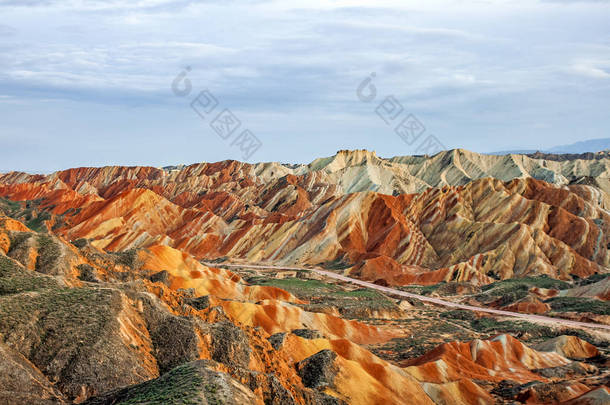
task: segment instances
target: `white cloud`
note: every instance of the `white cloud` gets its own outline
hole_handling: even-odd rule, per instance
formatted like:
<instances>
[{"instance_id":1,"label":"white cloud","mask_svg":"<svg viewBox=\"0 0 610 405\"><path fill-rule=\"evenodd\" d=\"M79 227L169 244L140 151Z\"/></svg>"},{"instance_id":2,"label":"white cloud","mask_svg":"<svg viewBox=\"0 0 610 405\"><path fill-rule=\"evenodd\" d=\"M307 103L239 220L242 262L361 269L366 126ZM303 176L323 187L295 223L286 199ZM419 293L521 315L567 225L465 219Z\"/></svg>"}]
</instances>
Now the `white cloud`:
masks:
<instances>
[{"instance_id":1,"label":"white cloud","mask_svg":"<svg viewBox=\"0 0 610 405\"><path fill-rule=\"evenodd\" d=\"M236 2L172 0L124 1L47 0L0 1L0 11L10 26L0 25L0 87L13 100L75 100L117 106L128 105L173 107L177 100L170 91L171 80L186 66L193 67L189 75L195 90L208 88L230 108L261 118L256 120L259 131L278 134L284 126L292 133L303 127L316 143L315 134L328 134L330 122L334 131L354 132L354 127L378 130L376 117L368 105L359 104L354 95L356 85L370 72L377 72L375 82L381 98L392 93L436 133L459 133L459 147L500 141L487 138L490 131L509 131L515 145L531 140L531 128L548 131L548 140L570 143L577 132L562 128L557 121L569 111L572 122L599 127L601 132L610 128L607 115L609 62L610 10L607 2L566 2L481 0L381 1L348 0L328 1L284 0ZM361 133L354 143L369 141ZM549 127L537 128L534 123L543 121Z\"/></svg>"},{"instance_id":2,"label":"white cloud","mask_svg":"<svg viewBox=\"0 0 610 405\"><path fill-rule=\"evenodd\" d=\"M572 65L570 71L573 73L587 77L597 79L606 79L610 78L610 73L603 68L599 66L595 66L595 62L580 62ZM606 69L610 68L610 63L605 63Z\"/></svg>"}]
</instances>

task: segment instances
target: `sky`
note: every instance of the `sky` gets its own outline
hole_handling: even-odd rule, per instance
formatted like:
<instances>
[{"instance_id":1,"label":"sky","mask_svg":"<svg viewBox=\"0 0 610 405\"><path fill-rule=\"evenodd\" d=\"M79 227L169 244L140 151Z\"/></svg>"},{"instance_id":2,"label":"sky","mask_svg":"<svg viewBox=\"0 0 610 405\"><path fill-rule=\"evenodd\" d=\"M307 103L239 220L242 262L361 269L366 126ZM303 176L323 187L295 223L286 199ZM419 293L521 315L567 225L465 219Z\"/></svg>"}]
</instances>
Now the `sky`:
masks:
<instances>
[{"instance_id":1,"label":"sky","mask_svg":"<svg viewBox=\"0 0 610 405\"><path fill-rule=\"evenodd\" d=\"M44 173L76 166L131 165L162 166L228 159L306 163L341 149L370 149L385 157L420 153L426 140L433 139L445 148L463 148L480 152L517 149L538 149L590 139L610 137L610 1L540 0L316 1L237 1L139 0L130 1L64 0L0 0L0 172L15 170ZM416 122L402 138L395 128Z\"/></svg>"}]
</instances>

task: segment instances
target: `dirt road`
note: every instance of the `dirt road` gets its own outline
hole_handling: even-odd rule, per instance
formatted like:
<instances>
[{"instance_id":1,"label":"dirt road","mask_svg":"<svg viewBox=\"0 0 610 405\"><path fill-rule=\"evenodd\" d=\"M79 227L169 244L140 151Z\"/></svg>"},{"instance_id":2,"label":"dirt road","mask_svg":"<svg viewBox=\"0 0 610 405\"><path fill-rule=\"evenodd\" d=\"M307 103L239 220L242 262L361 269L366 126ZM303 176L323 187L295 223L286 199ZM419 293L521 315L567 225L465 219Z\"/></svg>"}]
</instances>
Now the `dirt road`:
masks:
<instances>
[{"instance_id":1,"label":"dirt road","mask_svg":"<svg viewBox=\"0 0 610 405\"><path fill-rule=\"evenodd\" d=\"M373 289L383 292L390 295L415 299L425 302L457 309L488 313L503 316L519 318L531 321L547 323L558 324L576 328L587 328L604 329L610 331L610 325L574 321L565 319L549 317L539 315L527 314L482 307L461 304L439 299L411 293L388 287L378 285L368 282L348 277L321 269L300 267L253 264L233 264L203 263L211 267L233 267L282 270L304 270L313 272L323 276Z\"/></svg>"}]
</instances>

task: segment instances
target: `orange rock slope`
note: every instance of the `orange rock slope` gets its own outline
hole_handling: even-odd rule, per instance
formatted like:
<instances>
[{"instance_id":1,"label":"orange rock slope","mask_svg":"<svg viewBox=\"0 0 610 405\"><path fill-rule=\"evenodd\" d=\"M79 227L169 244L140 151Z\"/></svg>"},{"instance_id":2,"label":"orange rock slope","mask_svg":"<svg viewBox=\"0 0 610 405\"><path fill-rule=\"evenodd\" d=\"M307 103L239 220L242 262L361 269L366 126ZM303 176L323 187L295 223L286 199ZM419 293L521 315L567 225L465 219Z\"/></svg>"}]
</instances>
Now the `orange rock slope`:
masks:
<instances>
[{"instance_id":1,"label":"orange rock slope","mask_svg":"<svg viewBox=\"0 0 610 405\"><path fill-rule=\"evenodd\" d=\"M369 392L369 400L399 403L398 398L407 397L415 404L433 404L416 380L355 344L384 342L399 334L389 330L328 315L307 312L293 304L301 302L286 291L273 287L249 286L237 275L229 271L204 266L191 256L166 246L154 246L138 252L131 261L105 254L94 247L83 245L79 248L53 236L36 234L19 222L0 215L0 235L7 245L0 254L0 295L3 305L12 305L13 296L17 300L42 294L55 294L54 289L46 290L40 281L24 285L44 289L38 292L13 292L14 284L5 284L12 277L37 277L50 282L56 274L58 294L65 294L68 287L81 291L105 291L118 296L117 314L99 313L101 317L117 316L117 336L101 334L100 346L112 345L112 352L98 351L99 363L94 368L84 364L74 364L57 376L50 374L47 378L59 380L61 391L56 401L62 404L65 397L81 402L89 396L100 394L101 377L89 377L79 390L66 386L65 379L80 379L82 373L120 374L115 387L156 377L181 357L183 350L190 350L190 359L215 359L209 366L240 379L246 371L274 377L275 390L289 396L295 405L308 403L306 390L295 373L295 363L330 345L334 340L318 339L313 347L308 340L289 334L284 349L276 353L267 339L274 333L289 333L295 329L309 328L342 343L335 346L351 348L345 353L340 352L337 363L343 371L328 391L334 397L357 398L360 387L350 379L356 375L374 384ZM75 323L52 330L53 339L70 339L75 330L92 326L79 321L84 313L100 310L85 301L80 303L80 314L74 313ZM0 310L0 345L8 343L11 357L14 351L22 351L22 356L31 356L30 352L5 329L6 314ZM127 379L123 377L123 370L106 369L110 358L116 361L115 356L127 356L138 364L125 364L138 372ZM31 247L46 263L28 270L22 261L28 258L20 253L24 245ZM207 296L207 304L199 310L185 304L190 299ZM88 341L75 341L70 345L82 345L80 358L71 360L87 362ZM34 363L45 373L51 373L60 366L44 368L43 359L34 356ZM381 376L366 367L374 363L377 369L394 368ZM254 393L258 403L263 403L262 398L270 393L259 388ZM373 389L391 380L397 381L394 385L376 393ZM47 252L61 253L61 260L51 261ZM132 282L123 285L117 278L124 278L127 271ZM215 337L214 328L228 328L226 333ZM195 339L195 345L188 340L172 343L174 334L181 339ZM81 271L86 268L91 272L84 283ZM172 330L156 330L168 321ZM7 370L0 370L0 383L6 376ZM0 398L5 398L4 387L0 387ZM265 384L263 377L257 378L257 384ZM167 277L155 277L161 272L167 272ZM102 288L98 289L100 278L105 280ZM195 325L191 333L184 325ZM51 385L43 375L41 383ZM27 337L37 343L36 335ZM240 369L234 364L241 358ZM251 345L245 349L235 345ZM37 308L33 315L46 308ZM227 354L213 355L220 350ZM154 294L160 301L151 300ZM173 354L166 358L165 351Z\"/></svg>"},{"instance_id":2,"label":"orange rock slope","mask_svg":"<svg viewBox=\"0 0 610 405\"><path fill-rule=\"evenodd\" d=\"M277 392L289 393L297 404L310 403L311 388L350 404L493 404L495 400L481 382L498 383L506 379L521 383L549 381L534 370L565 366L572 362L564 356L579 358L595 356L594 349L581 341L568 338L552 342L536 350L505 334L492 339L445 343L421 357L399 364L392 364L376 356L360 345L382 343L403 334L399 331L320 313L307 312L298 306L301 301L284 290L272 287L250 286L236 274L229 271L205 266L189 254L165 245L152 245L133 254L110 255L93 246L79 243L73 245L53 236L34 233L18 221L0 216L0 239L7 243L0 255L0 259L9 261L19 274L53 279L60 285L60 295L70 288L111 293L116 297L116 332L109 328L100 344L112 341L111 352L96 350L97 365L58 369L47 367L43 359L34 357L35 365L46 374L44 383L58 379L64 396L81 401L106 389L117 388L110 379L102 384L87 373L114 373L115 369L107 370L108 363L117 368L115 352L131 361L139 374L123 374L115 383L121 386L154 378L173 367L176 356L184 360L214 360L208 366L254 388L250 395L262 404L271 384ZM296 370L310 360L317 374L329 377L320 385L311 385ZM14 351L21 350L20 340L11 335L12 329L1 332L0 337ZM575 384L564 397L567 401L586 392L589 387ZM305 338L296 334L294 329L314 329L323 337ZM19 302L27 295L28 301L49 291L38 292L15 292ZM84 354L89 348L86 342L76 341L81 361L90 361ZM47 257L50 243L55 246L61 260L52 261ZM29 251L43 258L28 270ZM207 295L207 304L199 308L188 303ZM328 363L315 363L321 353L329 353ZM79 301L79 313L96 310ZM62 336L64 329L58 328L48 335L56 339ZM78 319L69 328L90 327ZM71 386L62 379L89 381ZM278 345L271 345L272 336L283 335ZM256 381L248 380L243 373L255 373ZM172 341L174 336L188 336L189 340ZM8 292L1 299L9 303L13 293ZM229 356L217 354L219 349L228 350ZM590 397L597 398L604 393L590 392ZM6 270L2 266L1 283ZM92 272L85 277L85 268Z\"/></svg>"},{"instance_id":3,"label":"orange rock slope","mask_svg":"<svg viewBox=\"0 0 610 405\"><path fill-rule=\"evenodd\" d=\"M500 335L490 340L476 340L469 342L453 342L442 345L422 357L408 361L404 365L410 374L422 381L441 383L460 380L466 378L498 382L507 379L519 382L525 382L544 379L530 370L562 366L567 364L571 361L555 352L539 352L528 347L510 335Z\"/></svg>"},{"instance_id":4,"label":"orange rock slope","mask_svg":"<svg viewBox=\"0 0 610 405\"><path fill-rule=\"evenodd\" d=\"M351 268L349 273L372 281L381 279L390 284L431 284L443 281L467 281L482 285L496 279L545 274L563 279L606 271L610 261L610 217L605 209L610 206L607 194L599 188L586 185L559 185L522 177L531 163L497 160L463 151L452 151L430 158L429 162L400 159L385 160L363 151L343 152L332 158L318 160L309 165L291 166L269 163L253 165L232 161L162 169L147 167L115 167L71 169L46 176L11 173L0 176L0 196L16 201L29 201L54 215L47 223L67 239L89 238L99 248L118 251L136 247L166 245L188 253L199 259L231 258L266 262L311 264L338 263ZM535 161L561 173L562 179L569 179L565 163ZM399 194L422 183L445 186L427 189L417 194ZM587 172L587 161L571 161L572 172ZM465 175L456 175L459 166ZM497 176L484 178L481 173ZM437 179L435 173L446 173Z\"/></svg>"}]
</instances>

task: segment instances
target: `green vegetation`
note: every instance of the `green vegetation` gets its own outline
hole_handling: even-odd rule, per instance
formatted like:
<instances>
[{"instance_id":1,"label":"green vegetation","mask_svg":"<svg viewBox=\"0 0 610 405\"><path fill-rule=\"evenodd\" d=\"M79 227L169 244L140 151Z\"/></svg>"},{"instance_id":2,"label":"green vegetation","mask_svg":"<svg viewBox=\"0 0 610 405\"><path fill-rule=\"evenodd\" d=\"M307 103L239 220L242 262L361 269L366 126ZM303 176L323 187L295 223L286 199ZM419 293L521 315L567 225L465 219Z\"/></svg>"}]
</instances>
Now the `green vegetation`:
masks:
<instances>
[{"instance_id":1,"label":"green vegetation","mask_svg":"<svg viewBox=\"0 0 610 405\"><path fill-rule=\"evenodd\" d=\"M131 269L135 269L139 266L139 262L138 258L137 249L130 249L125 251L117 252L112 253L115 258L117 264L126 266Z\"/></svg>"},{"instance_id":2,"label":"green vegetation","mask_svg":"<svg viewBox=\"0 0 610 405\"><path fill-rule=\"evenodd\" d=\"M0 335L6 341L18 341L24 350L30 350L32 354L31 360L37 364L50 364L54 361L76 355L85 348L91 348L107 335L113 324L117 327L115 318L121 307L121 297L117 291L108 289L74 288L66 288L54 286L47 286L25 296L21 294L0 295Z\"/></svg>"},{"instance_id":3,"label":"green vegetation","mask_svg":"<svg viewBox=\"0 0 610 405\"><path fill-rule=\"evenodd\" d=\"M21 204L18 202L13 201L5 198L0 197L0 208L4 211L7 216L11 216L10 214L16 212L21 209Z\"/></svg>"},{"instance_id":4,"label":"green vegetation","mask_svg":"<svg viewBox=\"0 0 610 405\"><path fill-rule=\"evenodd\" d=\"M78 278L83 281L90 282L98 282L96 269L92 266L88 264L84 263L80 264L75 267L79 270L79 273Z\"/></svg>"},{"instance_id":5,"label":"green vegetation","mask_svg":"<svg viewBox=\"0 0 610 405\"><path fill-rule=\"evenodd\" d=\"M29 291L36 291L42 289L60 286L56 279L48 276L39 275L20 268L17 264L10 259L4 256L0 256L0 297L4 295L24 292Z\"/></svg>"},{"instance_id":6,"label":"green vegetation","mask_svg":"<svg viewBox=\"0 0 610 405\"><path fill-rule=\"evenodd\" d=\"M538 338L543 339L554 338L562 333L556 333L552 328L523 321L499 321L494 318L484 317L469 322L471 327L478 332L483 333L495 334L502 333L507 333L515 335L522 334L527 332L529 336L534 339Z\"/></svg>"},{"instance_id":7,"label":"green vegetation","mask_svg":"<svg viewBox=\"0 0 610 405\"><path fill-rule=\"evenodd\" d=\"M481 294L475 297L485 303L498 300L498 306L502 307L516 302L528 296L529 294L529 288L527 285L519 284L513 287L509 285L510 286L504 286L499 290L494 290L487 294ZM514 288L511 291L511 287Z\"/></svg>"},{"instance_id":8,"label":"green vegetation","mask_svg":"<svg viewBox=\"0 0 610 405\"><path fill-rule=\"evenodd\" d=\"M497 300L499 306L505 306L513 303L528 296L530 288L534 287L560 290L572 287L569 283L544 276L538 277L530 277L504 280L480 287L483 292L474 296L478 301L486 304Z\"/></svg>"},{"instance_id":9,"label":"green vegetation","mask_svg":"<svg viewBox=\"0 0 610 405\"><path fill-rule=\"evenodd\" d=\"M434 292L441 290L447 289L447 286L454 283L441 282L433 285L423 286L419 285L415 285L401 286L396 288L404 291L413 293L421 295L429 295Z\"/></svg>"},{"instance_id":10,"label":"green vegetation","mask_svg":"<svg viewBox=\"0 0 610 405\"><path fill-rule=\"evenodd\" d=\"M534 287L550 289L556 289L560 290L569 288L571 287L570 283L545 276L541 276L537 277L531 277L508 279L493 283L482 287L482 291L488 291L492 289L497 290L511 290L525 286L528 288Z\"/></svg>"},{"instance_id":11,"label":"green vegetation","mask_svg":"<svg viewBox=\"0 0 610 405\"><path fill-rule=\"evenodd\" d=\"M337 290L338 288L332 284L328 284L318 280L313 280L293 278L274 279L256 276L258 277L249 278L247 283L265 286L273 286L284 289L296 295L305 295L309 296L313 294L325 293Z\"/></svg>"},{"instance_id":12,"label":"green vegetation","mask_svg":"<svg viewBox=\"0 0 610 405\"><path fill-rule=\"evenodd\" d=\"M304 306L304 309L315 312L321 312L325 309L331 307L336 307L343 316L350 318L368 318L371 310L395 309L396 307L393 301L389 299L379 292L369 289L359 289L350 291L346 291L336 284L331 284L316 280L293 278L277 279L273 279L261 277L254 277L247 280L250 284L266 286L274 286L285 290L302 299L308 300L310 304Z\"/></svg>"},{"instance_id":13,"label":"green vegetation","mask_svg":"<svg viewBox=\"0 0 610 405\"><path fill-rule=\"evenodd\" d=\"M295 295L307 298L311 298L317 296L322 296L338 298L343 297L372 299L387 300L387 298L378 292L371 289L359 289L350 291L346 291L334 284L325 283L319 280L301 279L296 278L274 279L256 277L248 280L249 284L255 284L265 286L273 286L287 290Z\"/></svg>"},{"instance_id":14,"label":"green vegetation","mask_svg":"<svg viewBox=\"0 0 610 405\"><path fill-rule=\"evenodd\" d=\"M381 294L371 289L357 289L359 290L347 291L338 291L332 294L336 296L352 297L357 298L380 299L386 299Z\"/></svg>"},{"instance_id":15,"label":"green vegetation","mask_svg":"<svg viewBox=\"0 0 610 405\"><path fill-rule=\"evenodd\" d=\"M449 310L451 311L441 312L440 317L448 319L462 320L465 321L473 321L476 319L476 315L471 311L461 310Z\"/></svg>"},{"instance_id":16,"label":"green vegetation","mask_svg":"<svg viewBox=\"0 0 610 405\"><path fill-rule=\"evenodd\" d=\"M203 403L200 398L200 393L203 392L209 404L220 404L222 403L215 395L218 389L217 385L210 383L205 383L204 379L197 367L191 364L184 364L173 369L157 379L149 381L143 383L127 389L119 394L122 398L116 403L125 405L136 404L198 404Z\"/></svg>"},{"instance_id":17,"label":"green vegetation","mask_svg":"<svg viewBox=\"0 0 610 405\"><path fill-rule=\"evenodd\" d=\"M610 315L610 303L594 299L579 297L556 297L544 301L551 305L552 311L559 312L569 312L592 313L602 315Z\"/></svg>"},{"instance_id":18,"label":"green vegetation","mask_svg":"<svg viewBox=\"0 0 610 405\"><path fill-rule=\"evenodd\" d=\"M57 262L61 254L60 245L51 237L47 235L43 234L37 235L37 240L39 247L38 251L38 255L35 267L36 271L43 272L47 271L54 266Z\"/></svg>"},{"instance_id":19,"label":"green vegetation","mask_svg":"<svg viewBox=\"0 0 610 405\"><path fill-rule=\"evenodd\" d=\"M341 258L338 258L332 261L327 261L318 265L323 268L329 270L343 270L351 267L353 265L343 261Z\"/></svg>"},{"instance_id":20,"label":"green vegetation","mask_svg":"<svg viewBox=\"0 0 610 405\"><path fill-rule=\"evenodd\" d=\"M21 221L29 228L37 232L49 232L44 222L45 221L51 219L51 214L38 208L42 202L41 199L22 202L17 202L4 198L0 198L0 210L10 217Z\"/></svg>"},{"instance_id":21,"label":"green vegetation","mask_svg":"<svg viewBox=\"0 0 610 405\"><path fill-rule=\"evenodd\" d=\"M519 339L526 341L538 342L553 338L562 335L569 335L576 336L593 344L599 347L605 347L609 345L607 341L598 339L586 332L578 329L554 328L547 326L530 323L526 321L499 321L493 318L487 317L483 317L470 322L470 326L475 330L481 333L486 333L490 336L507 333L515 336L519 336Z\"/></svg>"},{"instance_id":22,"label":"green vegetation","mask_svg":"<svg viewBox=\"0 0 610 405\"><path fill-rule=\"evenodd\" d=\"M24 243L26 241L33 236L33 234L29 232L11 232L10 235L10 243L9 254Z\"/></svg>"},{"instance_id":23,"label":"green vegetation","mask_svg":"<svg viewBox=\"0 0 610 405\"><path fill-rule=\"evenodd\" d=\"M446 283L444 282L433 285L425 286L424 285L421 289L421 294L424 295L429 295L434 292L443 287Z\"/></svg>"},{"instance_id":24,"label":"green vegetation","mask_svg":"<svg viewBox=\"0 0 610 405\"><path fill-rule=\"evenodd\" d=\"M373 352L386 359L394 361L400 361L415 358L423 355L441 344L457 340L466 341L471 340L474 336L468 331L463 329L458 325L449 322L445 319L424 318L402 319L401 322L407 330L412 330L409 336L396 338L377 347L369 347Z\"/></svg>"},{"instance_id":25,"label":"green vegetation","mask_svg":"<svg viewBox=\"0 0 610 405\"><path fill-rule=\"evenodd\" d=\"M121 302L119 291L109 289L71 288L63 287L56 278L27 270L7 257L0 256L0 335L5 340L18 339L24 350L35 350L35 361L40 364L49 364L60 353L77 353L84 344L91 344L98 341L113 320L113 314L120 312ZM41 249L53 250L55 243L46 235L37 235L41 239ZM43 258L40 265L45 265L47 259Z\"/></svg>"},{"instance_id":26,"label":"green vegetation","mask_svg":"<svg viewBox=\"0 0 610 405\"><path fill-rule=\"evenodd\" d=\"M80 208L70 208L61 214L61 216L69 216L76 215L81 212L82 208L78 207Z\"/></svg>"},{"instance_id":27,"label":"green vegetation","mask_svg":"<svg viewBox=\"0 0 610 405\"><path fill-rule=\"evenodd\" d=\"M44 222L51 219L51 215L47 212L43 211L44 212L40 212L38 216L34 217L24 223L26 226L36 232L49 232Z\"/></svg>"},{"instance_id":28,"label":"green vegetation","mask_svg":"<svg viewBox=\"0 0 610 405\"><path fill-rule=\"evenodd\" d=\"M601 274L597 273L599 274L594 274L586 278L579 281L578 284L580 286L589 285L600 281L609 277L610 277L610 275L608 274Z\"/></svg>"},{"instance_id":29,"label":"green vegetation","mask_svg":"<svg viewBox=\"0 0 610 405\"><path fill-rule=\"evenodd\" d=\"M217 372L205 368L205 363L200 361L180 365L167 372L160 377L134 386L124 388L105 397L104 396L91 400L92 404L112 403L119 405L131 405L138 404L161 405L170 404L174 405L201 404L219 405L226 404L222 389L223 380Z\"/></svg>"},{"instance_id":30,"label":"green vegetation","mask_svg":"<svg viewBox=\"0 0 610 405\"><path fill-rule=\"evenodd\" d=\"M79 248L79 249L84 247L88 244L88 240L85 238L80 238L71 242L75 247Z\"/></svg>"}]
</instances>

